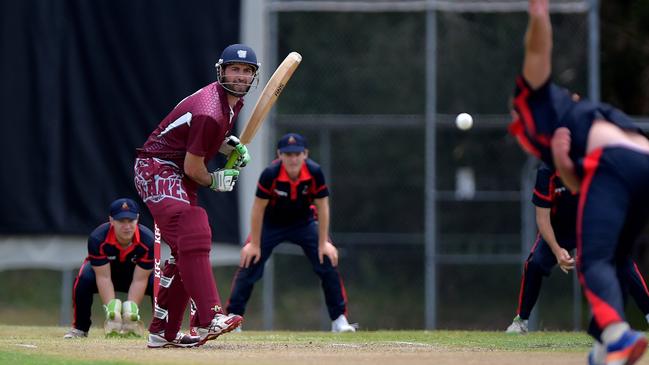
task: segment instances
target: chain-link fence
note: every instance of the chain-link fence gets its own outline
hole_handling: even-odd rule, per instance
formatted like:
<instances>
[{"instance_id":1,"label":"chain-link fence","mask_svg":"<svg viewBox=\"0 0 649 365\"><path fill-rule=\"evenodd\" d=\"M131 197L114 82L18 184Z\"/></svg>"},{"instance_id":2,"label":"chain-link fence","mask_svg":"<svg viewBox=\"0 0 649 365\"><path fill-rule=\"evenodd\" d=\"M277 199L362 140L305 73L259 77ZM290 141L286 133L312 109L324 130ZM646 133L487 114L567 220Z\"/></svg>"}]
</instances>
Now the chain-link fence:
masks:
<instances>
[{"instance_id":1,"label":"chain-link fence","mask_svg":"<svg viewBox=\"0 0 649 365\"><path fill-rule=\"evenodd\" d=\"M290 131L302 133L310 140L311 156L323 165L332 193L332 236L343 252L341 271L348 288L351 316L367 328L425 328L425 196L427 95L431 89L426 83L430 62L434 62L436 78L435 122L436 136L436 271L437 327L503 329L515 312L522 259L527 255L522 248L524 211L531 211L530 194L533 167L506 131L509 101L515 76L521 71L523 36L527 21L527 1L272 1L267 5L274 23L274 53L280 57L295 49L303 55L303 63L279 101L274 122L275 136ZM555 79L582 94L587 93L587 59L588 29L586 1L552 1L555 36ZM308 270L306 260L290 256L278 259L276 269L278 305L291 312L304 311L303 304L321 300L315 277L303 288L280 284L286 282L295 284L296 270ZM566 289L552 294L551 302L542 295L539 306L564 309L542 319L543 328L572 328L571 280L559 277L551 279L549 285ZM432 61L426 38L428 10L436 10L435 51ZM453 126L454 117L462 111L474 115L474 128L464 132ZM309 320L284 318L275 325L280 328L310 328ZM299 260L285 267L283 261Z\"/></svg>"}]
</instances>

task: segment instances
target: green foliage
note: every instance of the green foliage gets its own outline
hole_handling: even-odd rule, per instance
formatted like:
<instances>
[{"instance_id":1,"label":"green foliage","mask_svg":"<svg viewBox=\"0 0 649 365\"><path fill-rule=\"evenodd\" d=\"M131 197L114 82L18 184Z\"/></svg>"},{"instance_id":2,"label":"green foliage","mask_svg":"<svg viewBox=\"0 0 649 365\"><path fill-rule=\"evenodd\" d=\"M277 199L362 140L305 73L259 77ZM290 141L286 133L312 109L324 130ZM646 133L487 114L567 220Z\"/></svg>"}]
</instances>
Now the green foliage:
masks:
<instances>
[{"instance_id":1,"label":"green foliage","mask_svg":"<svg viewBox=\"0 0 649 365\"><path fill-rule=\"evenodd\" d=\"M407 114L422 113L424 109L423 96L425 75L424 54L424 18L422 14L393 13L374 14L352 13L284 13L279 15L279 29L280 39L279 52L282 56L293 50L299 51L303 57L303 62L284 93L277 112L287 114L307 114L311 113L328 114Z\"/></svg>"},{"instance_id":2,"label":"green foliage","mask_svg":"<svg viewBox=\"0 0 649 365\"><path fill-rule=\"evenodd\" d=\"M649 2L645 0L637 0L621 1L610 0L602 1L601 16L602 49L601 56L602 82L602 100L609 102L633 115L649 115L649 54Z\"/></svg>"}]
</instances>

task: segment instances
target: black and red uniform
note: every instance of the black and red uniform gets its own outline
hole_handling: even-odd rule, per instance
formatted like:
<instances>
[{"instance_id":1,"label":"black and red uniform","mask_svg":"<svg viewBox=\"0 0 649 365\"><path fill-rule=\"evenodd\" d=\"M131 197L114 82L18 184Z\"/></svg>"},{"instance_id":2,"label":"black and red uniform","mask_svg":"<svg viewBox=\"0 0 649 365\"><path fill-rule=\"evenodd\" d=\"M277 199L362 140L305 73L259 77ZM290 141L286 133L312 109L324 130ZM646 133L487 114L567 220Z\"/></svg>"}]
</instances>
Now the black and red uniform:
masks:
<instances>
[{"instance_id":1,"label":"black and red uniform","mask_svg":"<svg viewBox=\"0 0 649 365\"><path fill-rule=\"evenodd\" d=\"M102 266L110 263L111 279L116 292L128 293L136 265L145 270L152 270L154 265L153 248L154 239L153 234L148 228L140 224L136 228L131 245L125 248L120 245L116 238L110 223L104 223L95 229L88 238L88 255L81 267L75 281L73 291L73 327L87 333L91 325L91 309L93 301L93 295L98 292L95 273L91 266ZM153 273L150 274L145 294L152 297L153 289Z\"/></svg>"},{"instance_id":2,"label":"black and red uniform","mask_svg":"<svg viewBox=\"0 0 649 365\"><path fill-rule=\"evenodd\" d=\"M262 276L265 263L276 246L283 242L289 242L299 245L309 260L316 274L320 277L330 318L334 320L342 314L346 314L346 295L344 286L340 275L327 256L324 257L323 264L320 264L318 254L318 225L313 206L314 199L329 197L329 193L324 176L319 165L308 158L302 166L298 179L293 182L289 177L280 160L275 161L263 171L259 179L256 194L258 198L270 200L264 213L260 247L261 255L257 264L251 263L248 268L239 268L233 280L233 286L227 308L228 313L243 315L254 285Z\"/></svg>"},{"instance_id":3,"label":"black and red uniform","mask_svg":"<svg viewBox=\"0 0 649 365\"><path fill-rule=\"evenodd\" d=\"M553 165L550 141L556 128L567 127L571 134L570 157L575 166L575 171L581 180L576 229L577 233L577 268L580 280L593 314L589 333L599 340L601 330L611 324L624 321L624 306L627 289L621 272L629 263L633 246L649 216L649 154L626 145L613 145L596 149L587 154L588 134L595 120L605 120L626 131L644 135L640 128L626 114L607 104L577 98L565 89L556 85L549 80L537 89L532 89L524 77L519 77L516 82L514 106L519 118L510 125L510 132L515 135L525 150L541 159L548 165Z\"/></svg>"},{"instance_id":4,"label":"black and red uniform","mask_svg":"<svg viewBox=\"0 0 649 365\"><path fill-rule=\"evenodd\" d=\"M542 164L537 170L536 182L532 198L533 204L538 207L550 209L551 225L559 246L570 252L576 248L576 221L579 195L571 193L563 184L556 172ZM540 232L525 263L521 283L517 313L523 321L528 319L540 293L543 277L548 276L557 263L556 257ZM631 295L645 316L649 313L649 293L637 266L632 260L628 260L620 271Z\"/></svg>"}]
</instances>

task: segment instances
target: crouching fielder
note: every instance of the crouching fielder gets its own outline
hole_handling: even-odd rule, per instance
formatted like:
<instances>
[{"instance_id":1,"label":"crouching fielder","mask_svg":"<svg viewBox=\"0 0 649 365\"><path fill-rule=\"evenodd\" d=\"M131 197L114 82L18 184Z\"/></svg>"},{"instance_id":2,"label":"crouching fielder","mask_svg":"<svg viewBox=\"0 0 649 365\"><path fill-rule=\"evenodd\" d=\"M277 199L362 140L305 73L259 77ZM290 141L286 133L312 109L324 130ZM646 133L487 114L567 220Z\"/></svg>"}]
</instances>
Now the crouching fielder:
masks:
<instances>
[{"instance_id":1,"label":"crouching fielder","mask_svg":"<svg viewBox=\"0 0 649 365\"><path fill-rule=\"evenodd\" d=\"M153 281L153 233L146 227L138 223L139 209L134 200L122 198L114 201L110 207L109 222L102 224L91 233L88 242L88 254L75 280L73 291L73 326L63 337L67 339L82 337L87 337L91 322L91 310L94 294L98 292L104 305L106 319L104 326L106 336L139 336L141 331L140 318L138 305L146 294L152 297ZM115 297L115 292L128 293L127 300L123 302Z\"/></svg>"}]
</instances>

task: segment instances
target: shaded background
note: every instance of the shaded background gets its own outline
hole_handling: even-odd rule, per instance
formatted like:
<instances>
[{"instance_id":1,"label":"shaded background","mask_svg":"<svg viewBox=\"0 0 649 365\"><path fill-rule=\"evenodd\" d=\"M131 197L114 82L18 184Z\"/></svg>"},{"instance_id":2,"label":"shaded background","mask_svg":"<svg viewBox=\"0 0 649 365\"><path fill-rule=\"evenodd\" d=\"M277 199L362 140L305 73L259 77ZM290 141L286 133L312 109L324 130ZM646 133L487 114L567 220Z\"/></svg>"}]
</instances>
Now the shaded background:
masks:
<instances>
[{"instance_id":1,"label":"shaded background","mask_svg":"<svg viewBox=\"0 0 649 365\"><path fill-rule=\"evenodd\" d=\"M237 42L239 35L239 1L133 1L31 0L23 1L1 0L0 4L1 42L2 57L0 61L2 128L0 143L4 160L0 189L8 193L0 201L0 234L85 234L108 216L108 206L113 199L124 196L138 199L132 180L135 151L164 117L181 99L215 79L214 64L225 46ZM208 210L211 224L218 227L214 240L238 243L236 199L235 194L206 194L203 190L200 202ZM150 226L152 221L145 208L142 222Z\"/></svg>"}]
</instances>

